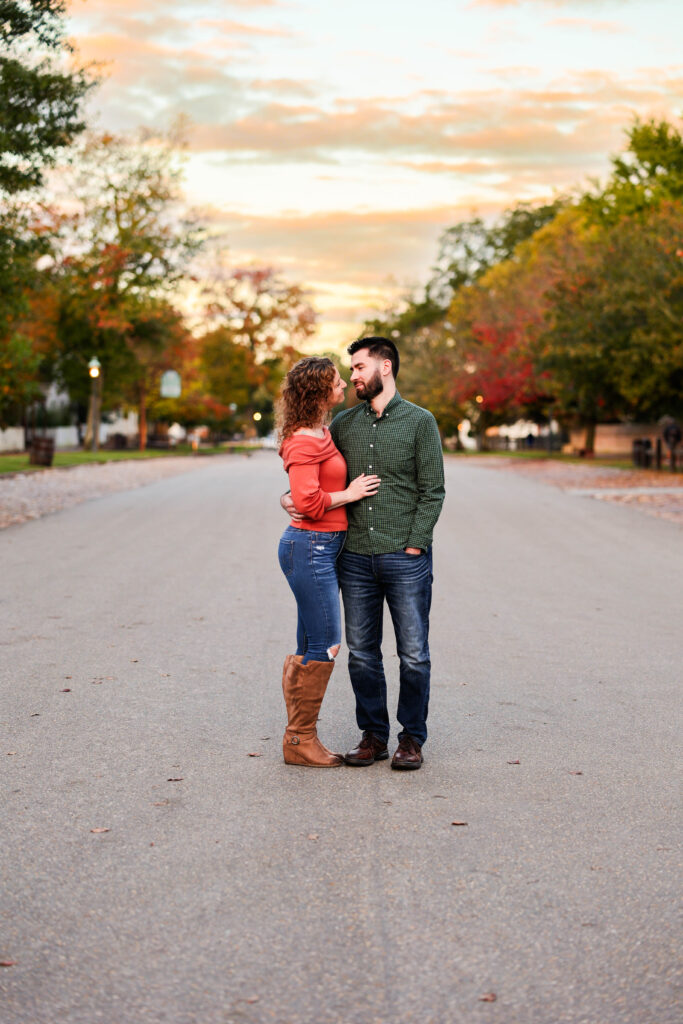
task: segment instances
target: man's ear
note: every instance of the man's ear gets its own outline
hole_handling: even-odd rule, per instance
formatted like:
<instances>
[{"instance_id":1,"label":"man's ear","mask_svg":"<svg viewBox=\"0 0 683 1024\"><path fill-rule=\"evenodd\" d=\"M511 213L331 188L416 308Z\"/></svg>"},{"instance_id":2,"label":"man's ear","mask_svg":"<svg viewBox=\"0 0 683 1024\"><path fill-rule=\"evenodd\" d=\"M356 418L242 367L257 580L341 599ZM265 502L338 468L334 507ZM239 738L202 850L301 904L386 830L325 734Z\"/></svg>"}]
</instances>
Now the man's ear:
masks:
<instances>
[{"instance_id":1,"label":"man's ear","mask_svg":"<svg viewBox=\"0 0 683 1024\"><path fill-rule=\"evenodd\" d=\"M384 359L382 362L382 367L381 372L382 376L387 376L392 374L392 364L390 359Z\"/></svg>"}]
</instances>

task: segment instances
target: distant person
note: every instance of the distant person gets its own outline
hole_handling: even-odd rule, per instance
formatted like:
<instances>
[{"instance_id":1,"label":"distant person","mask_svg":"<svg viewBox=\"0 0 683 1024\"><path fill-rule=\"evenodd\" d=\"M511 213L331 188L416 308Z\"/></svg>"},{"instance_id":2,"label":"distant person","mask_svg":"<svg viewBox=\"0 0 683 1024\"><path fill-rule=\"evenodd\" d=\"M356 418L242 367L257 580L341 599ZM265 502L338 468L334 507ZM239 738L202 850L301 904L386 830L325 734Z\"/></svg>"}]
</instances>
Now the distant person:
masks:
<instances>
[{"instance_id":1,"label":"distant person","mask_svg":"<svg viewBox=\"0 0 683 1024\"><path fill-rule=\"evenodd\" d=\"M344 605L350 676L356 700L356 720L363 733L357 746L345 755L346 764L363 767L388 758L390 727L381 647L384 603L385 599L392 617L400 663L400 685L397 717L401 726L391 768L406 770L419 769L423 762L422 748L426 740L431 666L428 638L432 585L432 534L445 497L442 447L436 421L430 412L403 399L396 389L400 355L393 341L382 337L368 337L353 342L347 350L351 357L351 381L362 403L337 414L330 427L331 439L345 458L350 478L364 472L382 480L380 488L348 506L348 529L344 548L338 560L338 573ZM281 504L294 517L302 511L295 494L282 496Z\"/></svg>"},{"instance_id":2,"label":"distant person","mask_svg":"<svg viewBox=\"0 0 683 1024\"><path fill-rule=\"evenodd\" d=\"M343 757L328 750L317 737L316 722L341 642L341 620L336 562L345 540L347 524L346 504L377 494L379 476L361 471L347 488L347 465L334 443L326 423L332 408L342 402L346 386L330 358L308 357L300 360L290 371L283 382L277 416L281 456L289 478L292 500L297 510L279 543L279 563L296 600L298 612L296 653L285 658L282 684L287 713L287 726L282 744L285 763L315 767L332 767L344 764Z\"/></svg>"}]
</instances>

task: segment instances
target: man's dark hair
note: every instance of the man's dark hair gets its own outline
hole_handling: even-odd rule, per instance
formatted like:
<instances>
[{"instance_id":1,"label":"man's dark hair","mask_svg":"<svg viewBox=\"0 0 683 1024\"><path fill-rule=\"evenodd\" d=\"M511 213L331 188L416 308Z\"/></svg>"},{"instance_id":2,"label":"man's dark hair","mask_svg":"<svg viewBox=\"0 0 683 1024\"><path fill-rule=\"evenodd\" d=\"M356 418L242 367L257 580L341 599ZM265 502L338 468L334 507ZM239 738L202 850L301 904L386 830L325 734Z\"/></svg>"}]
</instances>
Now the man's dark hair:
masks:
<instances>
[{"instance_id":1,"label":"man's dark hair","mask_svg":"<svg viewBox=\"0 0 683 1024\"><path fill-rule=\"evenodd\" d=\"M347 347L347 351L349 355L354 355L358 350L367 349L370 355L376 358L390 360L392 367L392 373L395 380L398 376L400 361L399 352L394 342L387 338L378 336L359 338Z\"/></svg>"}]
</instances>

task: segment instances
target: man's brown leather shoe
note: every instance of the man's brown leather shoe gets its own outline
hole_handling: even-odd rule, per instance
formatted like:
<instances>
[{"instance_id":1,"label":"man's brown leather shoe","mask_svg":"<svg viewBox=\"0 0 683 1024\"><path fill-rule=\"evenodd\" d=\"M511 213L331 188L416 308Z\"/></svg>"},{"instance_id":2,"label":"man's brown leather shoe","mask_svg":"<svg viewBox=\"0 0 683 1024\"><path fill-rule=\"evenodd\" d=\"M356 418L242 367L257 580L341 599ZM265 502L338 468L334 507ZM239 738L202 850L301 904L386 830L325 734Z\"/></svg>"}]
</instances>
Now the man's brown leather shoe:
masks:
<instances>
[{"instance_id":1,"label":"man's brown leather shoe","mask_svg":"<svg viewBox=\"0 0 683 1024\"><path fill-rule=\"evenodd\" d=\"M380 739L370 732L365 731L363 734L358 746L347 753L344 757L345 762L349 765L356 766L366 766L371 765L374 761L387 759L389 755L386 742Z\"/></svg>"},{"instance_id":2,"label":"man's brown leather shoe","mask_svg":"<svg viewBox=\"0 0 683 1024\"><path fill-rule=\"evenodd\" d=\"M399 744L397 749L393 756L391 765L392 769L407 770L415 770L420 768L423 762L423 757L420 746L410 735L405 735L399 738Z\"/></svg>"}]
</instances>

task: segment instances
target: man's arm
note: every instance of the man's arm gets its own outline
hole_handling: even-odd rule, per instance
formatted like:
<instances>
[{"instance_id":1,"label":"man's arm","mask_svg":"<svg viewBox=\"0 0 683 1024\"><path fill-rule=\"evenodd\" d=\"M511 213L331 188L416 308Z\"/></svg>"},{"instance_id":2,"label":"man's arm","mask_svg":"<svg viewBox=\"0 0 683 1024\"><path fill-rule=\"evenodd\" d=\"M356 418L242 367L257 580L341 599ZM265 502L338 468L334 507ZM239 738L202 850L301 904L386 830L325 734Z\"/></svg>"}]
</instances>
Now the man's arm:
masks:
<instances>
[{"instance_id":1,"label":"man's arm","mask_svg":"<svg viewBox=\"0 0 683 1024\"><path fill-rule=\"evenodd\" d=\"M280 505L290 517L292 520L299 521L305 518L303 514L297 511L296 507L292 498L290 490L281 495L280 500Z\"/></svg>"},{"instance_id":2,"label":"man's arm","mask_svg":"<svg viewBox=\"0 0 683 1024\"><path fill-rule=\"evenodd\" d=\"M418 490L418 503L406 547L425 550L431 546L433 530L440 514L445 496L443 456L440 436L436 422L430 413L419 425L416 436L415 462L416 466L416 482Z\"/></svg>"}]
</instances>

